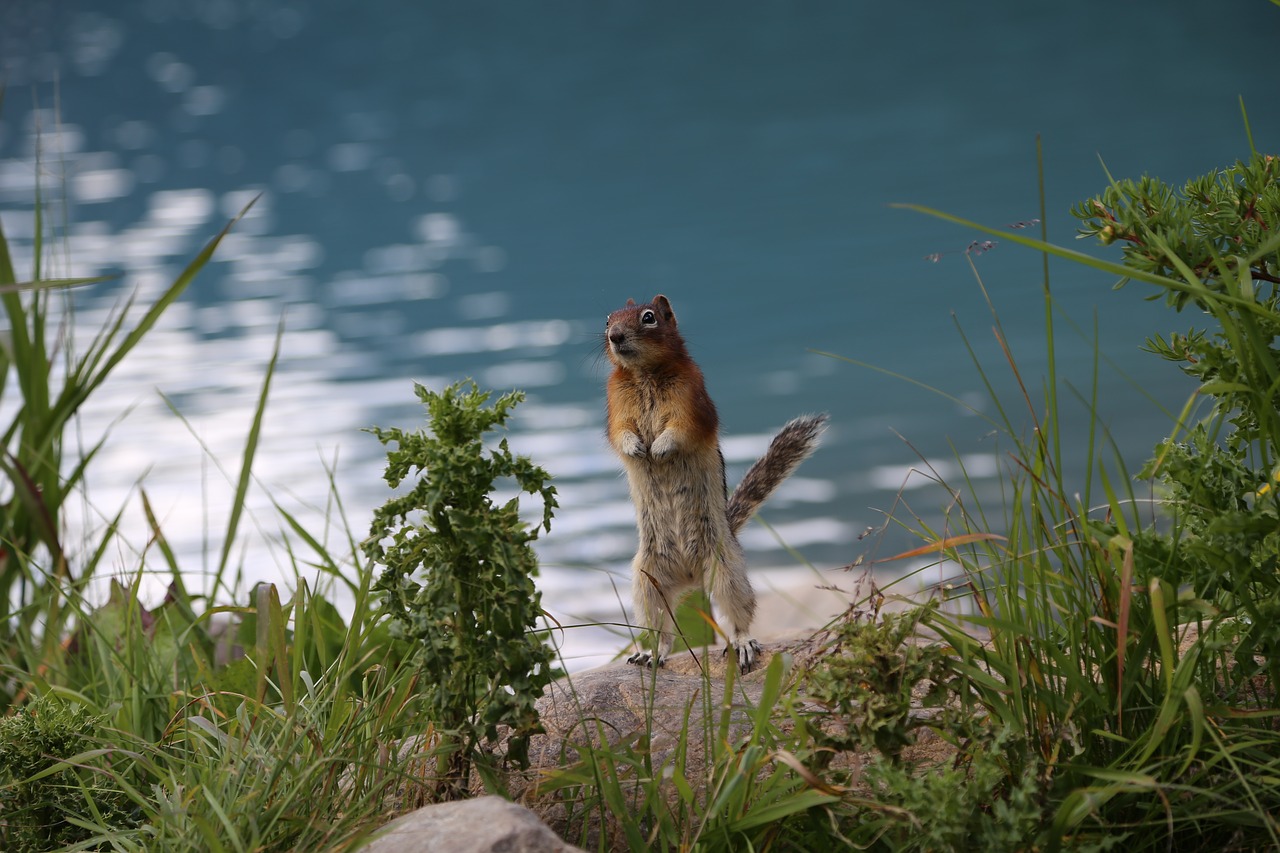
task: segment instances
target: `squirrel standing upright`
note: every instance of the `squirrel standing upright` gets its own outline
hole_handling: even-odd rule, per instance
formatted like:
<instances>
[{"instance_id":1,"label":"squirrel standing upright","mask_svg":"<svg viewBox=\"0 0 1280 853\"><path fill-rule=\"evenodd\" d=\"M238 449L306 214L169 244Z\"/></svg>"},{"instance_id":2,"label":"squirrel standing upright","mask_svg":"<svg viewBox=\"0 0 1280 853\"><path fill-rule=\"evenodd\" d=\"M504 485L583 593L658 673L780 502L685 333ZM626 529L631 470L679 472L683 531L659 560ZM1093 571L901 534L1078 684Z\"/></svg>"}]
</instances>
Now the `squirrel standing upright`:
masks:
<instances>
[{"instance_id":1,"label":"squirrel standing upright","mask_svg":"<svg viewBox=\"0 0 1280 853\"><path fill-rule=\"evenodd\" d=\"M605 348L613 369L607 384L607 439L623 461L636 511L639 540L633 567L633 599L640 616L657 635L654 652L639 651L627 660L632 664L661 666L674 642L672 613L684 594L705 584L729 631L740 672L752 669L761 647L749 634L757 603L737 534L761 504L813 451L827 423L827 415L804 416L787 423L729 497L719 440L717 411L706 390L702 371L689 355L668 298L658 294L650 304L638 305L632 300L606 318Z\"/></svg>"}]
</instances>

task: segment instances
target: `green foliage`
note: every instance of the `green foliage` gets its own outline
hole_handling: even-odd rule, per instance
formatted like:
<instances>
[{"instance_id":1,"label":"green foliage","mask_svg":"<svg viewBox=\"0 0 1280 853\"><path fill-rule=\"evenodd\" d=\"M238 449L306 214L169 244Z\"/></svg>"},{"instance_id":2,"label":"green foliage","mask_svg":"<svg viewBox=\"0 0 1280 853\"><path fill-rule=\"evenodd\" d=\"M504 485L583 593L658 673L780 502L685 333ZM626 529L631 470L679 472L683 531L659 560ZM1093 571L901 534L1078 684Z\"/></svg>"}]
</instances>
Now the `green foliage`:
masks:
<instances>
[{"instance_id":1,"label":"green foliage","mask_svg":"<svg viewBox=\"0 0 1280 853\"><path fill-rule=\"evenodd\" d=\"M714 645L720 638L716 631L715 622L708 617L713 611L710 596L703 590L697 590L684 597L676 607L674 618L676 626L673 650L678 651L685 649L699 649Z\"/></svg>"},{"instance_id":2,"label":"green foliage","mask_svg":"<svg viewBox=\"0 0 1280 853\"><path fill-rule=\"evenodd\" d=\"M416 795L413 763L432 755L401 755L396 744L421 732L420 710L412 690L416 673L402 646L390 640L371 605L372 572L356 563L357 603L348 621L300 575L292 598L282 599L274 584L259 584L240 605L205 609L190 619L174 596L150 610L138 600L138 584L114 584L109 600L96 610L79 614L80 629L47 671L37 674L8 669L28 690L38 684L74 695L95 725L78 729L79 741L52 755L78 751L94 772L78 771L78 788L59 783L58 797L43 789L29 798L73 816L84 844L124 850L234 849L251 850L331 849L354 841ZM9 721L42 714L40 700L22 707ZM209 838L219 838L225 846L209 848ZM321 562L337 560L321 551Z\"/></svg>"},{"instance_id":3,"label":"green foliage","mask_svg":"<svg viewBox=\"0 0 1280 853\"><path fill-rule=\"evenodd\" d=\"M1154 176L1113 182L1099 195L1076 205L1071 212L1082 221L1081 234L1097 237L1102 244L1122 243L1124 263L1134 270L1178 280L1189 269L1195 280L1218 295L1230 295L1232 283L1220 261L1229 257L1247 258L1254 278L1275 283L1280 266L1273 224L1280 216L1280 160L1272 156L1254 154L1249 163L1241 162L1188 181L1179 192ZM1193 290L1167 293L1167 303L1179 311L1191 304L1206 308L1202 295Z\"/></svg>"},{"instance_id":4,"label":"green foliage","mask_svg":"<svg viewBox=\"0 0 1280 853\"><path fill-rule=\"evenodd\" d=\"M841 751L877 751L893 762L899 760L903 748L915 742L915 732L924 727L947 731L950 737L960 738L971 725L973 713L964 700L969 698L966 682L960 677L951 654L935 644L918 641L918 624L930 612L929 608L884 616L883 622L846 617L835 628L836 637L829 654L821 658L821 665L807 673L805 691L822 709L809 715L813 736L828 756Z\"/></svg>"},{"instance_id":5,"label":"green foliage","mask_svg":"<svg viewBox=\"0 0 1280 853\"><path fill-rule=\"evenodd\" d=\"M1089 233L1126 244L1123 267L1020 235L1008 239L1095 269L1158 286L1173 308L1196 307L1211 327L1147 343L1202 382L1197 397L1214 401L1202 423L1188 429L1195 399L1141 476L1157 478L1164 515L1142 509L1119 451L1107 441L1095 391L1081 397L1086 407L1085 458L1070 472L1062 464L1064 411L1057 395L1052 301L1047 263L1045 284L1049 376L1038 399L1025 389L1016 409L993 395L995 424L1010 461L998 513L984 506L970 483L943 483L951 508L942 531L921 524L919 533L960 567L959 614L932 613L924 621L957 651L957 662L995 730L1019 733L997 744L1008 792L1033 777L1045 805L1037 843L1045 849L1103 849L1123 838L1127 849L1270 849L1280 843L1280 740L1276 720L1277 505L1273 489L1280 423L1277 279L1277 165L1273 158L1259 157L1193 182L1179 195L1153 179L1112 184L1109 191L1076 209ZM1020 389L1036 387L1021 376L996 315L996 332ZM962 753L973 762L981 753L968 746Z\"/></svg>"},{"instance_id":6,"label":"green foliage","mask_svg":"<svg viewBox=\"0 0 1280 853\"><path fill-rule=\"evenodd\" d=\"M835 627L832 645L805 677L804 734L813 740L812 769L827 769L857 795L847 798L838 812L841 829L857 846L891 850L1023 850L1032 845L1042 828L1045 805L1038 763L1028 763L1017 777L1011 777L1003 753L1017 746L1023 735L1005 727L995 735L978 707L966 668L952 647L921 637L921 622L938 617L937 602L898 613L862 615L847 614ZM924 731L956 748L956 761L948 762L926 752L908 758L904 752ZM841 753L852 759L841 765L836 760Z\"/></svg>"},{"instance_id":7,"label":"green foliage","mask_svg":"<svg viewBox=\"0 0 1280 853\"><path fill-rule=\"evenodd\" d=\"M1143 473L1156 473L1165 489L1169 510L1176 520L1171 531L1152 528L1134 532L1134 577L1142 583L1157 577L1176 588L1191 590L1204 604L1198 617L1231 631L1230 665L1217 666L1217 657L1205 657L1204 666L1215 669L1226 696L1255 693L1258 689L1257 676L1266 674L1266 694L1274 698L1274 687L1280 684L1280 554L1280 519L1269 483L1259 488L1260 471L1247 465L1239 453L1213 441L1205 423L1195 426L1183 441L1165 440ZM1272 702L1255 695L1253 701ZM1112 532L1104 524L1099 531Z\"/></svg>"},{"instance_id":8,"label":"green foliage","mask_svg":"<svg viewBox=\"0 0 1280 853\"><path fill-rule=\"evenodd\" d=\"M349 535L344 555L279 507L280 537L295 573L292 596L269 584L240 591L232 563L280 344L279 336L251 419L226 528L211 557L196 570L179 564L143 490L138 495L151 528L147 543L120 543L115 519L108 517L98 540L79 553L64 547L62 508L79 491L98 444L72 459L64 434L84 402L148 331L209 259L225 228L135 323L127 303L110 316L82 353L69 329L54 329L53 286L71 284L42 276L43 226L37 221L36 269L30 279L0 293L9 329L0 345L0 395L13 419L4 426L0 463L10 487L0 515L0 713L0 849L47 850L74 842L82 849L153 850L253 850L342 849L418 795L412 763L432 754L399 755L397 741L421 733L412 669L372 603L372 574ZM117 551L135 556L136 573L112 578L106 601L86 597L101 563ZM162 602L143 602L143 581L159 578L169 586ZM0 234L0 285L14 281L8 245ZM328 590L339 583L346 589L344 612L335 607ZM192 576L209 583L203 594L187 589ZM341 501L333 494L328 508L341 513Z\"/></svg>"},{"instance_id":9,"label":"green foliage","mask_svg":"<svg viewBox=\"0 0 1280 853\"><path fill-rule=\"evenodd\" d=\"M44 222L37 204L34 264L30 279L17 278L5 236L0 230L0 302L7 324L6 334L0 337L0 396L11 419L0 427L0 468L12 488L0 509L0 644L33 633L32 625L51 618L56 629L61 611L41 612L25 605L46 600L43 590L76 581L62 539L62 507L79 486L105 435L67 469L64 457L64 435L80 409L198 275L235 221L219 232L129 328L130 300L112 315L82 353L77 351L67 330L51 327L58 314L52 301L58 288L90 284L99 279L50 279L43 276Z\"/></svg>"},{"instance_id":10,"label":"green foliage","mask_svg":"<svg viewBox=\"0 0 1280 853\"><path fill-rule=\"evenodd\" d=\"M552 651L535 631L542 608L534 582L538 561L530 544L539 534L520 519L518 496L499 504L491 497L498 480L513 480L519 491L542 499L542 527L549 530L556 499L547 473L526 458L512 455L505 438L486 453L483 435L504 424L512 408L524 397L517 392L502 396L491 406L484 406L490 396L471 383L454 385L437 394L417 384L415 391L428 410L431 432L375 428L371 430L389 450L385 479L393 489L416 475L411 489L376 510L364 553L386 567L376 586L400 634L415 643L421 660L427 715L450 740L445 774L456 795L465 784L480 738L497 739L500 725L511 729L507 758L523 768L528 765L528 737L541 730L534 703L552 678Z\"/></svg>"},{"instance_id":11,"label":"green foliage","mask_svg":"<svg viewBox=\"0 0 1280 853\"><path fill-rule=\"evenodd\" d=\"M1255 154L1252 159L1190 181L1180 193L1153 178L1114 183L1100 196L1077 206L1074 213L1083 220L1082 233L1122 244L1125 265L1139 273L1155 276L1168 304L1179 311L1192 306L1208 327L1148 340L1147 347L1200 382L1199 395L1214 400L1211 412L1182 439L1175 435L1162 443L1141 476L1157 478L1164 488L1175 524L1171 533L1144 530L1135 534L1135 579L1144 584L1157 577L1177 587L1185 586L1230 618L1242 616L1233 665L1220 674L1236 688L1251 686L1260 667L1266 665L1271 694L1280 683L1280 495L1272 486L1280 455L1280 208L1280 159ZM1117 531L1103 524L1103 535Z\"/></svg>"},{"instance_id":12,"label":"green foliage","mask_svg":"<svg viewBox=\"0 0 1280 853\"><path fill-rule=\"evenodd\" d=\"M1043 821L1043 796L1034 773L1026 772L1019 778L1010 780L1001 758L1004 737L982 739L980 747L967 751L968 762L963 765L923 768L872 756L863 771L863 780L874 795L874 803L858 811L847 830L856 843L863 840L879 849L895 851L950 851L979 850L994 853L1033 850Z\"/></svg>"},{"instance_id":13,"label":"green foliage","mask_svg":"<svg viewBox=\"0 0 1280 853\"><path fill-rule=\"evenodd\" d=\"M1154 178L1113 183L1099 196L1076 205L1072 213L1082 220L1081 234L1098 237L1103 244L1122 243L1125 267L1152 278L1163 288L1165 301L1178 312L1190 306L1215 323L1213 330L1197 329L1147 340L1149 350L1175 363L1201 383L1201 394L1215 399L1214 417L1227 420L1235 428L1224 436L1227 446L1238 453L1256 452L1255 465L1268 469L1279 460L1273 451L1280 446L1280 312L1280 178L1280 158L1255 154L1249 163L1240 162L1188 182L1180 193Z\"/></svg>"},{"instance_id":14,"label":"green foliage","mask_svg":"<svg viewBox=\"0 0 1280 853\"><path fill-rule=\"evenodd\" d=\"M775 849L817 850L835 838L825 816L842 801L839 791L823 785L803 764L811 755L808 738L784 725L795 713L795 683L788 678L789 660L777 654L769 662L758 702L747 700L735 680L736 669L728 667L723 685L706 676L705 688L687 702L679 728L666 732L653 725L653 708L647 709L645 729L620 735L601 720L584 721L584 739L572 744L573 757L545 774L539 786L540 794L558 794L566 812L567 838L589 848L597 845L607 849L729 851ZM648 702L668 702L656 689L644 692ZM671 745L665 761L656 761L654 752ZM592 838L592 828L600 828L600 836Z\"/></svg>"},{"instance_id":15,"label":"green foliage","mask_svg":"<svg viewBox=\"0 0 1280 853\"><path fill-rule=\"evenodd\" d=\"M74 596L91 581L115 528L112 520L99 548L82 555L68 552L64 537L63 508L79 488L106 435L72 459L67 458L67 437L79 410L194 280L237 220L229 222L138 317L132 317L133 300L126 300L81 350L71 329L61 325L68 314L55 301L66 287L94 284L100 279L59 279L46 277L43 257L47 250L46 226L37 197L33 268L28 279L20 279L15 271L8 242L0 229L0 308L7 327L0 339L0 401L9 421L0 424L0 469L9 488L0 491L0 650L0 659L33 668L60 655L57 646L77 610L66 606L64 591ZM0 681L0 708L15 698L6 683Z\"/></svg>"},{"instance_id":16,"label":"green foliage","mask_svg":"<svg viewBox=\"0 0 1280 853\"><path fill-rule=\"evenodd\" d=\"M82 753L88 752L98 739L100 722L80 707L46 696L30 703L13 715L0 719L0 848L15 853L38 853L80 842L93 835L84 825L85 820L100 819L128 822L122 793L102 784L103 775L86 766Z\"/></svg>"},{"instance_id":17,"label":"green foliage","mask_svg":"<svg viewBox=\"0 0 1280 853\"><path fill-rule=\"evenodd\" d=\"M214 702L187 707L173 720L161 744L124 739L134 759L129 769L115 777L143 819L137 828L98 825L98 839L125 850L175 850L198 849L257 850L342 849L401 806L399 791L413 787L409 758L396 755L394 735L405 733L404 707L412 705L407 689L411 681L407 668L397 668L384 680L376 669L368 672L359 689L352 689L344 676L353 660L344 660L336 671L299 678L301 690L291 711L241 695L226 713Z\"/></svg>"}]
</instances>

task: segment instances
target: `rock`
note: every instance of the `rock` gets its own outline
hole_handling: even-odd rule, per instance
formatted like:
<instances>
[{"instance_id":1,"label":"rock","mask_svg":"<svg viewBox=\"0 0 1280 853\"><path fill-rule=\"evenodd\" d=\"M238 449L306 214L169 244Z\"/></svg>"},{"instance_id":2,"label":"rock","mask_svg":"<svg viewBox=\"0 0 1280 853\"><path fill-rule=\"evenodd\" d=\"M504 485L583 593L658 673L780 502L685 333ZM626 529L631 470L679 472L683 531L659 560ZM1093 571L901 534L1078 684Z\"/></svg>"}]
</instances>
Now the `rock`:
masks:
<instances>
[{"instance_id":1,"label":"rock","mask_svg":"<svg viewBox=\"0 0 1280 853\"><path fill-rule=\"evenodd\" d=\"M378 831L370 843L359 848L366 853L570 853L581 850L565 843L525 808L496 796L484 796L473 799L427 806L399 817Z\"/></svg>"},{"instance_id":2,"label":"rock","mask_svg":"<svg viewBox=\"0 0 1280 853\"><path fill-rule=\"evenodd\" d=\"M675 813L680 811L679 789L704 792L716 784L717 769L707 763L741 748L752 733L753 715L762 700L771 662L781 656L785 662L783 696L790 694L807 671L824 666L835 636L824 629L766 645L752 673L734 676L726 689L726 659L718 647L674 654L657 670L617 662L562 678L548 686L536 705L545 732L529 740L530 767L524 773L508 766L499 772L505 795L529 809L528 816L545 824L542 829L589 849L628 850L628 838L613 809L602 806L595 780L602 775L623 803L637 803L651 792L649 774L661 774L659 790ZM914 742L903 751L904 760L925 768L954 759L954 748L929 727L917 728ZM419 736L400 742L399 765L407 779L427 777L429 771L413 762L430 760L429 743ZM857 788L867 754L843 751L832 760L830 771L843 771L845 783ZM491 767L502 767L507 742L502 738L485 746ZM825 712L801 693L792 709L821 720ZM784 732L794 724L791 716L774 707L772 721ZM473 770L469 792L478 797L487 791L478 772ZM935 712L915 702L912 717L929 717ZM770 758L758 768L763 777L775 768ZM406 789L397 798L401 804L412 796ZM677 771L683 776L683 786L671 779ZM600 756L591 752L606 743ZM833 719L821 727L841 725ZM408 847L413 850L454 848ZM387 852L401 848L368 848Z\"/></svg>"},{"instance_id":3,"label":"rock","mask_svg":"<svg viewBox=\"0 0 1280 853\"><path fill-rule=\"evenodd\" d=\"M754 671L734 679L731 693L725 694L725 659L718 648L672 655L658 671L619 662L563 678L549 686L536 705L546 733L530 738L530 770L523 775L513 772L507 777L510 797L526 805L558 835L592 849L626 849L625 838L608 812L548 790L549 774L584 760L583 747L607 741L615 752L628 750L648 754L648 766L667 775L682 767L684 778L694 790L704 790L710 781L705 738L738 744L751 733L751 712L761 700L770 661L779 654L788 658L787 680L820 663L828 652L831 635L821 631L766 645ZM955 750L927 727L903 753L908 760L931 764L950 760ZM837 763L857 777L866 755L844 754ZM635 780L643 768L637 767L634 772L619 771L624 798L641 783ZM675 785L662 786L675 807ZM728 728L719 729L727 709ZM784 730L791 721L775 719ZM472 790L481 790L477 779Z\"/></svg>"},{"instance_id":4,"label":"rock","mask_svg":"<svg viewBox=\"0 0 1280 853\"><path fill-rule=\"evenodd\" d=\"M676 744L684 724L686 711L692 710L691 729L701 717L705 700L718 709L726 700L736 712L732 717L735 728L744 728L749 721L744 712L760 700L769 654L762 655L760 665L752 672L737 679L732 696L725 698L724 660L717 649L708 654L688 652L672 655L663 666L655 670L619 662L567 677L552 684L536 705L547 734L531 739L530 758L535 765L554 766L579 758L572 743L599 743L601 732L611 743L637 733L652 733L648 746L656 764L665 759Z\"/></svg>"},{"instance_id":5,"label":"rock","mask_svg":"<svg viewBox=\"0 0 1280 853\"><path fill-rule=\"evenodd\" d=\"M530 738L530 771L508 777L510 796L525 804L555 832L590 849L600 849L602 829L617 850L625 837L609 813L546 791L546 773L587 760L582 748L607 742L615 750L633 749L637 755L647 752L652 768L672 767L676 750L683 749L683 775L696 790L704 786L707 776L704 743L708 710L712 727L716 726L725 704L729 705L729 741L739 740L751 730L749 711L761 698L771 653L791 653L789 646L777 645L766 648L754 671L735 680L732 694L725 696L725 659L718 648L672 655L660 669L638 667L621 661L557 680L536 704L546 734ZM619 772L624 798L641 785L638 772ZM670 796L675 797L674 786L664 785Z\"/></svg>"}]
</instances>

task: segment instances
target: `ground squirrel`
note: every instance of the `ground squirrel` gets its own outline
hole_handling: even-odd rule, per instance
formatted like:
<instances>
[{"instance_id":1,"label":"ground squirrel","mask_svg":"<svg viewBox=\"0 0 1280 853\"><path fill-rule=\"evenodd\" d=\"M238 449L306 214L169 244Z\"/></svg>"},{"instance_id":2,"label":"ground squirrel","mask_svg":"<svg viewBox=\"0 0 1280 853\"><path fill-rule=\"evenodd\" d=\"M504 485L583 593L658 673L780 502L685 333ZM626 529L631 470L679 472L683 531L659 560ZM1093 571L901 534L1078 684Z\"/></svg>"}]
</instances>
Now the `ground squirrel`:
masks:
<instances>
[{"instance_id":1,"label":"ground squirrel","mask_svg":"<svg viewBox=\"0 0 1280 853\"><path fill-rule=\"evenodd\" d=\"M674 643L672 613L683 595L706 583L742 672L751 670L761 646L749 635L756 604L737 534L767 496L814 450L828 419L825 414L792 419L774 438L764 456L752 466L730 498L727 489L724 462L719 443L717 411L706 390L702 372L689 355L668 298L658 294L650 304L638 305L633 300L607 317L604 345L613 369L607 384L607 438L623 462L636 510L639 541L633 564L633 600L643 624L657 633L655 650L637 652L627 660L634 665L661 665Z\"/></svg>"}]
</instances>

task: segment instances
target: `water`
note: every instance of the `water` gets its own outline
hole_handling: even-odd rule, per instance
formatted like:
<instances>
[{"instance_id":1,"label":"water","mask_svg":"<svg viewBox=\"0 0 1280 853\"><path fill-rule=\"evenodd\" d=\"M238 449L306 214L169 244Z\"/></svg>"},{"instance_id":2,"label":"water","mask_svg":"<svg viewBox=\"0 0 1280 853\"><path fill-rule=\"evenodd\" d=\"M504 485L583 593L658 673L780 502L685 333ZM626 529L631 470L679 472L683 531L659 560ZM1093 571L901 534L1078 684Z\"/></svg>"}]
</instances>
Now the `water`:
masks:
<instances>
[{"instance_id":1,"label":"water","mask_svg":"<svg viewBox=\"0 0 1280 853\"><path fill-rule=\"evenodd\" d=\"M118 273L120 282L76 294L76 326L88 335L126 292L153 296L230 216L258 199L189 292L93 402L80 425L86 444L114 424L76 523L86 541L123 505L126 530L111 562L122 574L155 557L127 550L144 541L138 491L144 487L171 542L195 573L212 571L240 453L279 322L287 328L251 497L257 527L235 554L249 580L281 578L280 524L267 495L318 527L332 475L357 535L382 499L381 448L360 427L420 423L412 381L437 386L470 375L486 387L526 389L511 443L557 475L561 508L542 549L545 602L561 619L616 619L634 534L624 483L603 439L601 321L627 298L668 294L721 412L733 480L783 421L802 411L831 411L834 424L823 448L763 511L784 541L823 570L911 545L897 530L859 540L901 496L919 514L937 520L948 496L918 473L924 457L950 477L960 454L982 488L994 488L1003 458L982 417L991 408L955 326L963 327L1003 393L1014 390L989 329L993 323L962 251L978 234L886 205L919 202L1001 227L1039 217L1035 138L1043 138L1050 237L1068 243L1075 228L1066 208L1105 185L1100 158L1118 178L1148 172L1176 182L1248 154L1237 98L1245 99L1259 148L1273 150L1280 131L1274 83L1259 69L1280 30L1280 12L1261 1L1040 4L813 3L795 12L780 4L475 4L148 0L114 4L7 0L0 12L0 56L8 86L0 122L0 218L28 270L36 164L55 220L66 225L49 260L56 274ZM1130 378L1103 369L1101 412L1131 466L1139 466L1191 389L1174 370L1137 351L1144 335L1191 325L1099 275L1054 263L1053 290L1065 313L1090 332ZM975 261L1032 388L1045 372L1040 259L1004 241ZM794 560L762 525L744 537L759 577L787 587ZM1093 344L1060 327L1059 369L1069 383L1087 389ZM575 660L615 650L616 638L576 629L565 638ZM817 353L863 361L945 391L963 405L886 374Z\"/></svg>"}]
</instances>

